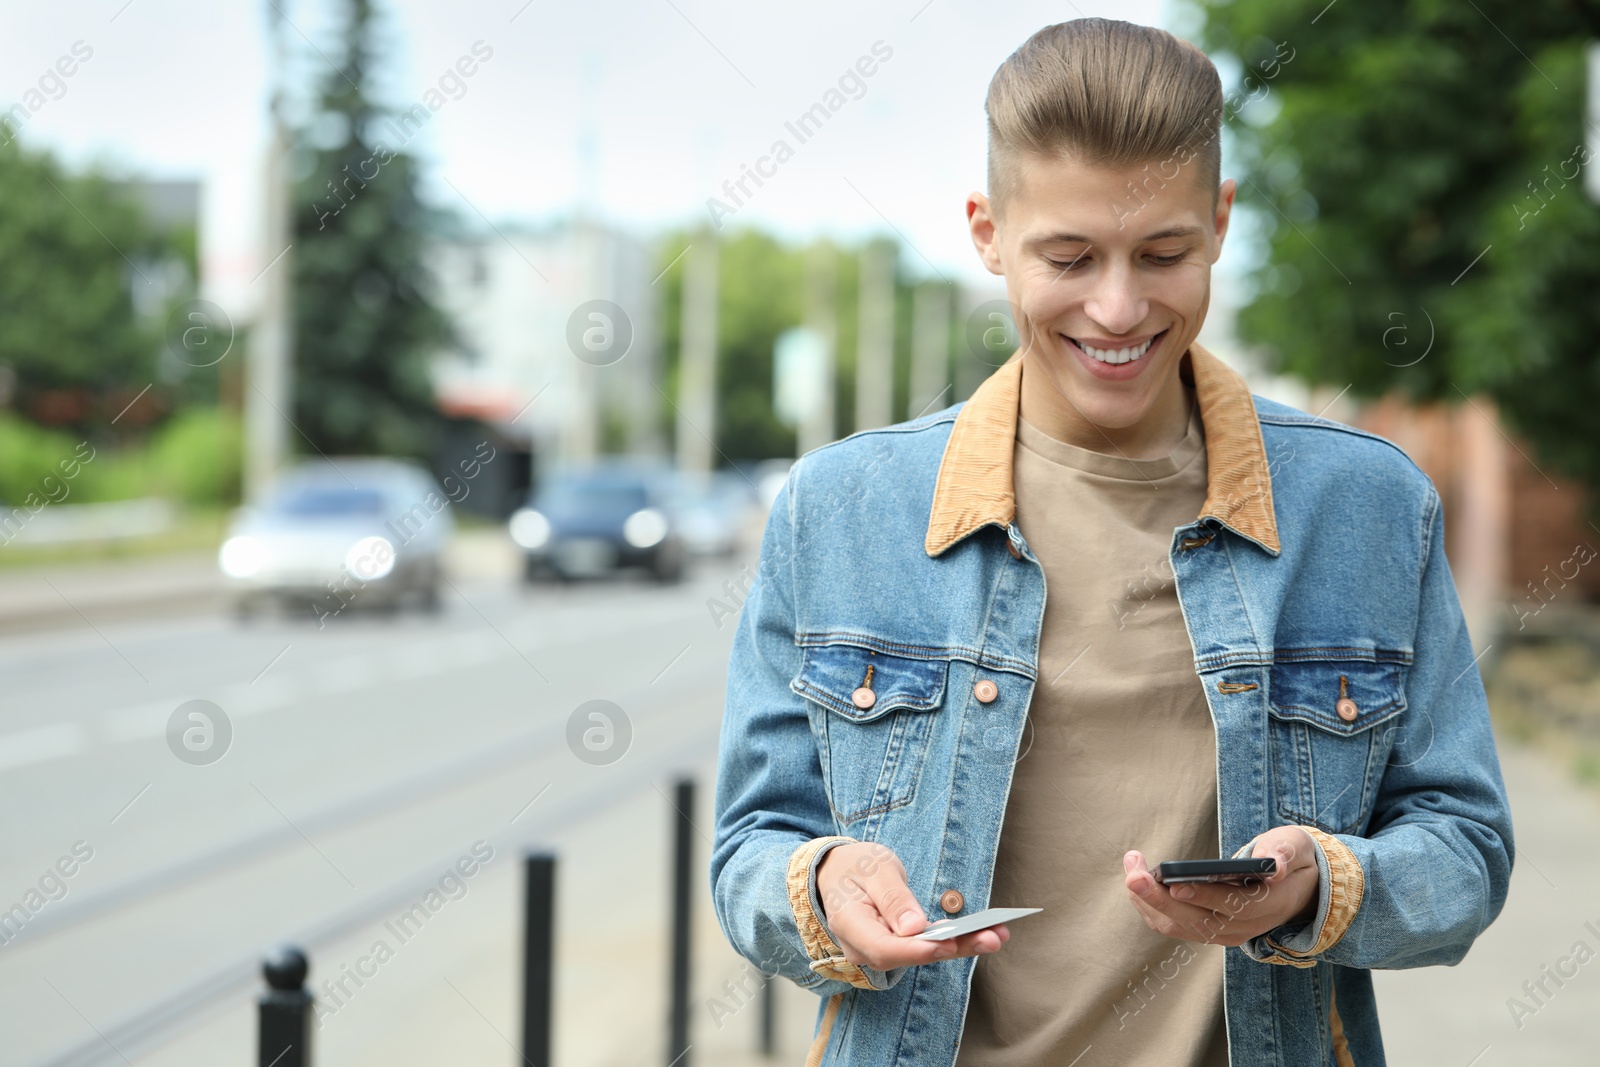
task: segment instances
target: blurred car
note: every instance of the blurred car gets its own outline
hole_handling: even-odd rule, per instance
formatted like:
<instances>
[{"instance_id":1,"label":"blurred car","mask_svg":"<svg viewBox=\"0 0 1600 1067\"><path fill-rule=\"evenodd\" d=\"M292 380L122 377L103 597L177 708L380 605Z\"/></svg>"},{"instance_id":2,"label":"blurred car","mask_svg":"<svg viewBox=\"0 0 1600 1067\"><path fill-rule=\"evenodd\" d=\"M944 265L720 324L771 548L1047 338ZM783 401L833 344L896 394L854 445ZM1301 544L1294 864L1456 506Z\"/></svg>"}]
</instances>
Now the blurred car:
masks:
<instances>
[{"instance_id":1,"label":"blurred car","mask_svg":"<svg viewBox=\"0 0 1600 1067\"><path fill-rule=\"evenodd\" d=\"M667 471L635 464L621 463L563 470L552 475L508 521L509 534L525 553L525 579L531 582L547 576L565 580L603 576L625 568L642 568L660 582L678 581L684 573L686 548L671 507L671 480Z\"/></svg>"},{"instance_id":2,"label":"blurred car","mask_svg":"<svg viewBox=\"0 0 1600 1067\"><path fill-rule=\"evenodd\" d=\"M248 615L267 601L293 606L308 605L320 618L351 608L395 609L411 598L427 611L439 608L443 568L441 558L455 526L448 501L429 472L422 465L400 459L357 457L305 463L284 473L258 505L240 509L218 556L240 615Z\"/></svg>"},{"instance_id":3,"label":"blurred car","mask_svg":"<svg viewBox=\"0 0 1600 1067\"><path fill-rule=\"evenodd\" d=\"M669 503L670 515L676 519L687 550L691 555L721 557L733 555L740 547L750 525L752 513L758 505L757 489L743 473L731 470L702 474L679 473L675 478L673 492Z\"/></svg>"}]
</instances>

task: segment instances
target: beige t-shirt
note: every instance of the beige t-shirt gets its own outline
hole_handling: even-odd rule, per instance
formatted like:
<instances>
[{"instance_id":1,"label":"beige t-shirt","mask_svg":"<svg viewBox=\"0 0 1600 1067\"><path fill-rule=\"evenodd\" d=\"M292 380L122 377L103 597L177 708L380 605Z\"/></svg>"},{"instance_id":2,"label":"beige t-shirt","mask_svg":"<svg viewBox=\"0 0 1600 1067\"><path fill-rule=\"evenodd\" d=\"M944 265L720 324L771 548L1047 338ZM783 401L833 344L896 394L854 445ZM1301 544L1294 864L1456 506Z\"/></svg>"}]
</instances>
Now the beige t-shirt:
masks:
<instances>
[{"instance_id":1,"label":"beige t-shirt","mask_svg":"<svg viewBox=\"0 0 1600 1067\"><path fill-rule=\"evenodd\" d=\"M1122 855L1138 847L1152 866L1163 859L1214 858L1219 851L1214 731L1174 586L1169 553L1174 528L1192 521L1202 508L1208 486L1204 439L1192 392L1187 436L1167 458L1136 461L1060 443L1019 419L1014 470L1018 527L1044 568L1047 594L1037 681L1005 814L991 897L992 906L1039 906L1044 912L1013 923L1011 940L999 953L978 958L958 1067L1124 1067L1135 1063L1174 1067L1226 1067L1222 947L1166 938L1148 929L1125 892Z\"/></svg>"}]
</instances>

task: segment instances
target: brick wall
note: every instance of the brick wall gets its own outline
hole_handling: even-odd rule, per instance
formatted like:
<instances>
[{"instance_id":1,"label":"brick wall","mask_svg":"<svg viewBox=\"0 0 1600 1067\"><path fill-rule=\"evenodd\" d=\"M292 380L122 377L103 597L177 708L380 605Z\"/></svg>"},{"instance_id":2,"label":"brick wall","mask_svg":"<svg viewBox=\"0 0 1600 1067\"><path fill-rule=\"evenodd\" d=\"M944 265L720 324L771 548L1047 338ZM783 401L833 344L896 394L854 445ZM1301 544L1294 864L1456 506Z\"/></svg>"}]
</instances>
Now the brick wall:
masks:
<instances>
[{"instance_id":1,"label":"brick wall","mask_svg":"<svg viewBox=\"0 0 1600 1067\"><path fill-rule=\"evenodd\" d=\"M1600 531L1589 525L1586 490L1537 467L1530 445L1508 437L1497 423L1493 402L1481 397L1455 405L1415 405L1394 397L1366 404L1345 421L1383 436L1403 448L1434 482L1444 502L1448 558L1475 636L1490 623L1517 625L1523 614L1558 600L1600 602Z\"/></svg>"}]
</instances>

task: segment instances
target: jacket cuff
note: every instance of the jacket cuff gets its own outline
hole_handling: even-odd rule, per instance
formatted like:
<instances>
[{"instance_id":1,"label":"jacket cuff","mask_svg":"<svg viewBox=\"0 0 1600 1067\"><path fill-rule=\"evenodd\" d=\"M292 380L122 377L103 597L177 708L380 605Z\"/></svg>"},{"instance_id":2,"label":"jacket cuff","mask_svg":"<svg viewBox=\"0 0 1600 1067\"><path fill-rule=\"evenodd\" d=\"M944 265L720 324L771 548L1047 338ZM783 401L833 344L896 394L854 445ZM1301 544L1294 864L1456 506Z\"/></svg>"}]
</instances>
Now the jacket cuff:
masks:
<instances>
[{"instance_id":1,"label":"jacket cuff","mask_svg":"<svg viewBox=\"0 0 1600 1067\"><path fill-rule=\"evenodd\" d=\"M844 981L857 988L870 989L880 988L859 965L849 962L827 929L817 895L816 870L827 851L841 844L855 843L853 838L838 836L811 839L791 853L787 869L787 893L798 931L813 972L824 978Z\"/></svg>"},{"instance_id":2,"label":"jacket cuff","mask_svg":"<svg viewBox=\"0 0 1600 1067\"><path fill-rule=\"evenodd\" d=\"M1319 880L1317 913L1310 923L1288 923L1251 939L1239 947L1256 961L1304 968L1316 966L1317 958L1341 939L1354 921L1364 897L1364 872L1352 850L1335 836L1315 827L1301 826L1315 844ZM1253 840L1234 855L1247 856L1255 844Z\"/></svg>"}]
</instances>

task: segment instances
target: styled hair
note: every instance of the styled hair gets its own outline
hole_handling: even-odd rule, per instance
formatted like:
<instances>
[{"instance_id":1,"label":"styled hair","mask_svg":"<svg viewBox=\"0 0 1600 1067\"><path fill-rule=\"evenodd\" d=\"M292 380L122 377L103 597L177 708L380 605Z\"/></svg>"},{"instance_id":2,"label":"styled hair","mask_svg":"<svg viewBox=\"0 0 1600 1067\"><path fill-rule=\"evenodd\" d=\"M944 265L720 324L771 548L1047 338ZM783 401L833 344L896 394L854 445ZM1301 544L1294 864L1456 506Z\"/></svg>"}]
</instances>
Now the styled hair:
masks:
<instances>
[{"instance_id":1,"label":"styled hair","mask_svg":"<svg viewBox=\"0 0 1600 1067\"><path fill-rule=\"evenodd\" d=\"M1086 18L1050 25L1036 32L1002 63L991 80L986 99L989 196L998 215L1017 188L1020 158L1029 155L1056 158L1070 156L1095 164L1122 168L1144 163L1161 166L1159 185L1171 181L1186 164L1191 168L1190 179L1207 184L1215 197L1220 181L1220 132L1223 108L1221 81L1215 66L1197 47L1160 29L1100 18Z\"/></svg>"}]
</instances>

